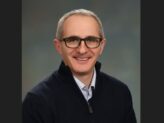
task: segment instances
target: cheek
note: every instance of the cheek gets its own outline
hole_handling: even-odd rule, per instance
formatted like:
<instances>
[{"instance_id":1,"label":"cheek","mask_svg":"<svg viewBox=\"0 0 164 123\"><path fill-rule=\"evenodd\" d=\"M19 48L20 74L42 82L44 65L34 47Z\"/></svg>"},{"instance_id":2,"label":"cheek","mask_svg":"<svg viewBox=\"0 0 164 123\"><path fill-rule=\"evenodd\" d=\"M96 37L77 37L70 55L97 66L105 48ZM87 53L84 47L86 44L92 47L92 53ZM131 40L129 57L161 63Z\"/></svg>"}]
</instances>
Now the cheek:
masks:
<instances>
[{"instance_id":1,"label":"cheek","mask_svg":"<svg viewBox=\"0 0 164 123\"><path fill-rule=\"evenodd\" d=\"M98 49L94 52L97 57L101 56L101 55L103 51L103 47L101 46L100 45L99 49Z\"/></svg>"},{"instance_id":2,"label":"cheek","mask_svg":"<svg viewBox=\"0 0 164 123\"><path fill-rule=\"evenodd\" d=\"M73 52L72 50L64 48L61 49L61 54L64 59L67 59L72 56Z\"/></svg>"},{"instance_id":3,"label":"cheek","mask_svg":"<svg viewBox=\"0 0 164 123\"><path fill-rule=\"evenodd\" d=\"M102 54L102 49L100 48L95 51L94 52L95 56L98 57Z\"/></svg>"}]
</instances>

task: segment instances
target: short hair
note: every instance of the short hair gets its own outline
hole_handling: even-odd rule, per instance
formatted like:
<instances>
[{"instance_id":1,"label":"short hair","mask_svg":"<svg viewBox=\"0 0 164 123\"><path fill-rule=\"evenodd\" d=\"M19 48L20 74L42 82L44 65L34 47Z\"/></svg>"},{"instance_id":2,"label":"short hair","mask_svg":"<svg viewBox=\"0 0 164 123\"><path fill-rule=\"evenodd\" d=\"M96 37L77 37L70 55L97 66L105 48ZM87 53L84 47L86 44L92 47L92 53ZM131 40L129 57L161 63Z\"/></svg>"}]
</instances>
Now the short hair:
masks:
<instances>
[{"instance_id":1,"label":"short hair","mask_svg":"<svg viewBox=\"0 0 164 123\"><path fill-rule=\"evenodd\" d=\"M100 36L104 38L105 37L103 29L102 23L98 16L93 12L89 10L83 9L77 9L70 11L66 13L59 19L56 32L56 38L61 39L62 39L64 21L65 23L66 19L73 15L80 15L93 17L97 22L99 26L99 32Z\"/></svg>"}]
</instances>

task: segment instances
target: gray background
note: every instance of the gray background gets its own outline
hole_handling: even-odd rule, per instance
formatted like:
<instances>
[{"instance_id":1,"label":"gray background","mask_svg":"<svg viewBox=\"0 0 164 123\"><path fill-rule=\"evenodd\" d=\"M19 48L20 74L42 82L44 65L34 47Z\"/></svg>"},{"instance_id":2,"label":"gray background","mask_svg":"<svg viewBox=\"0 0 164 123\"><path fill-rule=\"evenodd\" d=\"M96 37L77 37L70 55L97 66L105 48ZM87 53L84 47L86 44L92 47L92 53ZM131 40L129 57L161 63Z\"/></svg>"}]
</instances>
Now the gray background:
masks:
<instances>
[{"instance_id":1,"label":"gray background","mask_svg":"<svg viewBox=\"0 0 164 123\"><path fill-rule=\"evenodd\" d=\"M27 92L40 81L46 77L56 69L57 69L60 63L61 59L55 50L53 44L53 39L55 35L57 23L58 20L64 13L73 9L82 8L88 9L93 11L99 16L102 21L104 27L104 31L106 36L107 42L104 52L99 61L103 64L101 70L119 79L127 84L132 94L134 109L137 117L138 123L140 123L140 1L138 0L23 0L22 3L22 100L23 100Z\"/></svg>"}]
</instances>

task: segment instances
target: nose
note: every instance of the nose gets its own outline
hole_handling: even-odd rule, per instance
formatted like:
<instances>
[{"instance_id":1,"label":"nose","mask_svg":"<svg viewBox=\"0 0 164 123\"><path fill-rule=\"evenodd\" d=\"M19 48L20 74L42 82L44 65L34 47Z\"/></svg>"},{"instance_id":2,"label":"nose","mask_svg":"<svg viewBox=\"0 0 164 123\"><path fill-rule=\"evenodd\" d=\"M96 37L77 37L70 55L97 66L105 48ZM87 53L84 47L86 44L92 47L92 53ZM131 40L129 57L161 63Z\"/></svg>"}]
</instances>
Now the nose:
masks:
<instances>
[{"instance_id":1,"label":"nose","mask_svg":"<svg viewBox=\"0 0 164 123\"><path fill-rule=\"evenodd\" d=\"M80 46L78 48L79 53L83 54L87 52L88 48L87 49L86 45L84 41L81 41Z\"/></svg>"}]
</instances>

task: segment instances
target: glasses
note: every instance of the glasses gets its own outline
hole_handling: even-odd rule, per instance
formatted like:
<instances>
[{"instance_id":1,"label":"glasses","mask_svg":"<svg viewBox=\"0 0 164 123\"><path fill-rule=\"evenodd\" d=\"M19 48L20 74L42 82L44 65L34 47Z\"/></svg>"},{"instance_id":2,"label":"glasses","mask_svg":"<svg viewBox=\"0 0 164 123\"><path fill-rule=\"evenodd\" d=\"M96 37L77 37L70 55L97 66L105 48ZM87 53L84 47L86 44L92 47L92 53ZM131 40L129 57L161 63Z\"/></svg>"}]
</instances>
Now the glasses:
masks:
<instances>
[{"instance_id":1,"label":"glasses","mask_svg":"<svg viewBox=\"0 0 164 123\"><path fill-rule=\"evenodd\" d=\"M100 46L100 42L102 41L102 38L99 37L89 36L85 38L81 38L77 36L70 36L72 37L63 38L62 41L64 41L66 46L69 48L78 48L80 46L82 41L84 41L85 44L87 48L92 48L90 49L96 48Z\"/></svg>"}]
</instances>

